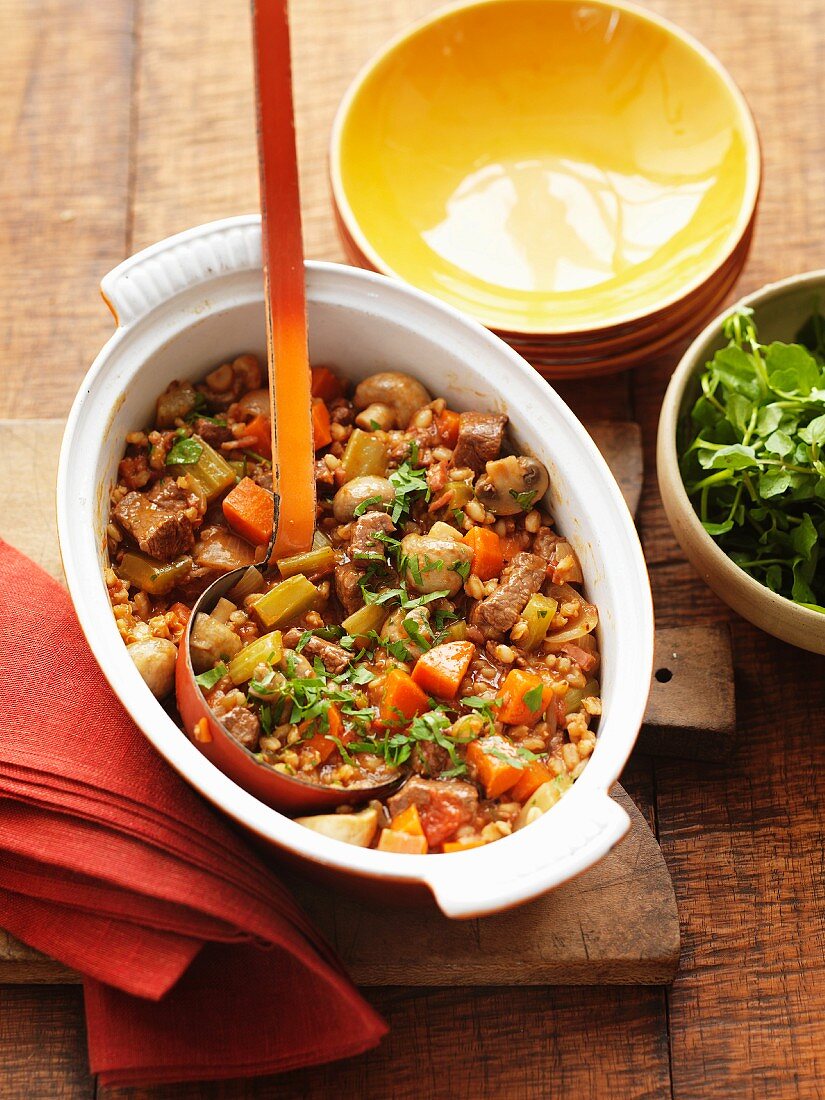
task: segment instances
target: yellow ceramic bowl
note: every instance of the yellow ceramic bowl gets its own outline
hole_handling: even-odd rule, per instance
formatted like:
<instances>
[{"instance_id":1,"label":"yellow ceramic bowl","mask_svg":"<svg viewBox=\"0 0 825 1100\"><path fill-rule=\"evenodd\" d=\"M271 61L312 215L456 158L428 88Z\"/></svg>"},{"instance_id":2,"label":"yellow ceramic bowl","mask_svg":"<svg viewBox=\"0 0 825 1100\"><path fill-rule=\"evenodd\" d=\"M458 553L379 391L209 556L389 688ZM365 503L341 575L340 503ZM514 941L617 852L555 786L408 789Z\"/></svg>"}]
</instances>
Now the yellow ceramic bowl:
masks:
<instances>
[{"instance_id":1,"label":"yellow ceramic bowl","mask_svg":"<svg viewBox=\"0 0 825 1100\"><path fill-rule=\"evenodd\" d=\"M331 168L334 198L343 230L369 265L432 293L494 328L527 335L586 332L633 322L680 299L706 282L734 251L755 211L760 179L759 138L744 98L719 62L695 40L664 20L631 4L581 0L483 0L444 9L395 38L357 77L341 104L332 135Z\"/></svg>"}]
</instances>

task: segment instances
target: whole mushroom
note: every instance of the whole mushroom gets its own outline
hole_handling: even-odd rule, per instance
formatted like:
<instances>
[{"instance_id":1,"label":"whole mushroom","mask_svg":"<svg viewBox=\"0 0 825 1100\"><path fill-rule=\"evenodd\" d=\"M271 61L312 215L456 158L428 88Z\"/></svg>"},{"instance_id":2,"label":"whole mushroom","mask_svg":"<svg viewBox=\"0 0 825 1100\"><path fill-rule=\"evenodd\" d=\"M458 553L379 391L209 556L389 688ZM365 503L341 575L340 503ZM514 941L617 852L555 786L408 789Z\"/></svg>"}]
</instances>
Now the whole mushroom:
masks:
<instances>
[{"instance_id":1,"label":"whole mushroom","mask_svg":"<svg viewBox=\"0 0 825 1100\"><path fill-rule=\"evenodd\" d=\"M333 515L337 522L342 524L351 521L355 516L356 509L366 501L374 499L376 506L389 504L393 502L395 495L395 490L389 479L375 475L363 475L354 478L342 485L333 498Z\"/></svg>"},{"instance_id":2,"label":"whole mushroom","mask_svg":"<svg viewBox=\"0 0 825 1100\"><path fill-rule=\"evenodd\" d=\"M416 660L425 651L408 631L405 624L411 622L414 635L419 634L426 642L431 643L433 635L429 620L431 611L425 606L409 610L400 608L390 614L383 626L380 633L381 640L389 643L402 642L410 656L410 660Z\"/></svg>"},{"instance_id":3,"label":"whole mushroom","mask_svg":"<svg viewBox=\"0 0 825 1100\"><path fill-rule=\"evenodd\" d=\"M446 592L450 597L460 591L470 570L473 554L472 548L461 540L443 536L408 534L401 540L401 557L407 562L404 577L408 587L420 593Z\"/></svg>"},{"instance_id":4,"label":"whole mushroom","mask_svg":"<svg viewBox=\"0 0 825 1100\"><path fill-rule=\"evenodd\" d=\"M534 458L526 456L508 456L486 463L486 474L477 481L475 491L478 500L489 511L498 516L512 515L524 511L528 511L539 502L546 492L549 484L549 478L546 468Z\"/></svg>"},{"instance_id":5,"label":"whole mushroom","mask_svg":"<svg viewBox=\"0 0 825 1100\"><path fill-rule=\"evenodd\" d=\"M394 413L397 427L402 430L407 428L414 413L431 402L431 396L421 383L405 373L392 371L377 373L366 378L357 386L354 395L354 405L359 410L363 410L372 405L388 406Z\"/></svg>"}]
</instances>

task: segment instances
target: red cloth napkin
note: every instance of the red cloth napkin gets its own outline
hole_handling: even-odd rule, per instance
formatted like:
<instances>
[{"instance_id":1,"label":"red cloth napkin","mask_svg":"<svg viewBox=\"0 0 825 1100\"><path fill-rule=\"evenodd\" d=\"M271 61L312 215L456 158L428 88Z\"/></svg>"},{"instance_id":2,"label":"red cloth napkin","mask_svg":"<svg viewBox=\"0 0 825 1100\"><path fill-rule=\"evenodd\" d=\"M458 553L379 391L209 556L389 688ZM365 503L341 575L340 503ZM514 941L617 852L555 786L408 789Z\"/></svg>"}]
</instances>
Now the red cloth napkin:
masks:
<instances>
[{"instance_id":1,"label":"red cloth napkin","mask_svg":"<svg viewBox=\"0 0 825 1100\"><path fill-rule=\"evenodd\" d=\"M278 880L221 819L157 755L115 698L87 647L65 591L33 563L0 540L0 927L83 973L91 1070L107 1085L132 1085L267 1074L357 1054L377 1044L387 1027L350 982L339 960Z\"/></svg>"}]
</instances>

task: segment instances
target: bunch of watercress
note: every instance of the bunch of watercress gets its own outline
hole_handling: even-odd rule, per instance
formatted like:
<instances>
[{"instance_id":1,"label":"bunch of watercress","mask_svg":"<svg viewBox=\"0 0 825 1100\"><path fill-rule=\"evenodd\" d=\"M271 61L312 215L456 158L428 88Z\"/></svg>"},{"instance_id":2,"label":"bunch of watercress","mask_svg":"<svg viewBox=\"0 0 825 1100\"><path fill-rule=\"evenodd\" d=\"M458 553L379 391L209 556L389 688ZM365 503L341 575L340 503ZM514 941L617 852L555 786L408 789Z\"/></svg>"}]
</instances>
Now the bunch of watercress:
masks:
<instances>
[{"instance_id":1,"label":"bunch of watercress","mask_svg":"<svg viewBox=\"0 0 825 1100\"><path fill-rule=\"evenodd\" d=\"M825 557L819 553L825 537L825 324L817 312L796 336L797 343L760 345L751 309L743 308L726 320L723 332L729 343L706 364L701 376L701 394L679 429L680 467L684 484L705 529L736 564L768 588L804 606L825 613Z\"/></svg>"}]
</instances>

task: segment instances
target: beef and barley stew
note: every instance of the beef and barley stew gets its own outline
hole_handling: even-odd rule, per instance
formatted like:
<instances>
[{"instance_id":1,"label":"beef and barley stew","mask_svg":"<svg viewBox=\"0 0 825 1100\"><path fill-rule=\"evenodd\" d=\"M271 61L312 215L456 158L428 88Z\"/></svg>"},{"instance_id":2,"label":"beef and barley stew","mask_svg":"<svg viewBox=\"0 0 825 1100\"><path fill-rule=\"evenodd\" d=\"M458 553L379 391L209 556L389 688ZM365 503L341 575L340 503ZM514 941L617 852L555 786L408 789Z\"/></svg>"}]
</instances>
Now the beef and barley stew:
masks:
<instances>
[{"instance_id":1,"label":"beef and barley stew","mask_svg":"<svg viewBox=\"0 0 825 1100\"><path fill-rule=\"evenodd\" d=\"M514 453L503 415L453 411L408 374L376 373L351 389L327 367L313 368L313 413L318 497L316 538L310 550L261 570L274 521L268 396L258 360L244 355L209 372L202 383L175 382L158 398L154 428L130 433L112 498L107 583L119 630L150 689L162 700L172 692L176 651L198 595L218 576L245 566L240 580L209 613L199 613L191 627L191 655L200 688L213 712L232 736L265 766L312 784L362 789L398 777L395 793L362 809L302 818L302 824L353 843L394 852L449 852L486 844L528 824L555 802L583 770L595 746L594 724L601 709L598 679L597 612L581 593L582 573L574 551L542 507L548 473L534 458Z\"/></svg>"}]
</instances>

